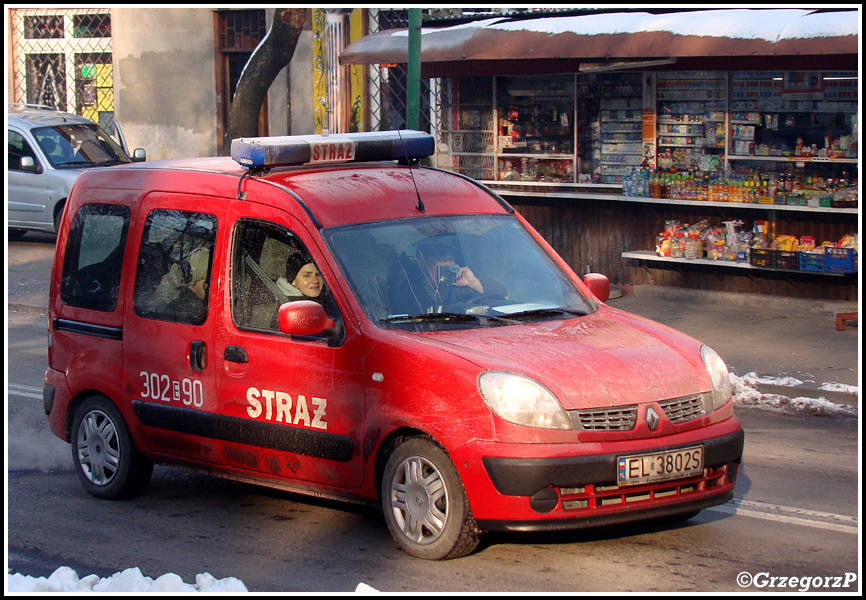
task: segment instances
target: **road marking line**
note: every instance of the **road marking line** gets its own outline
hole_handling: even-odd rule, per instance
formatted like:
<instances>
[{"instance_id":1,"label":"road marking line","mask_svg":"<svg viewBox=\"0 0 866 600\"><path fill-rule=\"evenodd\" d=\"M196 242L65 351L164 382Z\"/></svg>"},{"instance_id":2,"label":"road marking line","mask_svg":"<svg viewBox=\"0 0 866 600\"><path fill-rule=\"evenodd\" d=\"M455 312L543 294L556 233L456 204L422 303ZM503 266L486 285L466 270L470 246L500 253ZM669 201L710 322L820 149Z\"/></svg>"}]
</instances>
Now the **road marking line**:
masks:
<instances>
[{"instance_id":1,"label":"road marking line","mask_svg":"<svg viewBox=\"0 0 866 600\"><path fill-rule=\"evenodd\" d=\"M43 399L42 389L37 387L8 383L7 388L8 394L22 397L39 399Z\"/></svg>"},{"instance_id":2,"label":"road marking line","mask_svg":"<svg viewBox=\"0 0 866 600\"><path fill-rule=\"evenodd\" d=\"M738 515L791 524L853 534L859 534L858 518L849 516L784 506L752 501L735 499L726 504L711 507L706 510L732 515ZM780 512L785 512L807 517L778 514ZM817 519L831 519L838 522L825 522ZM743 506L762 510L752 510Z\"/></svg>"}]
</instances>

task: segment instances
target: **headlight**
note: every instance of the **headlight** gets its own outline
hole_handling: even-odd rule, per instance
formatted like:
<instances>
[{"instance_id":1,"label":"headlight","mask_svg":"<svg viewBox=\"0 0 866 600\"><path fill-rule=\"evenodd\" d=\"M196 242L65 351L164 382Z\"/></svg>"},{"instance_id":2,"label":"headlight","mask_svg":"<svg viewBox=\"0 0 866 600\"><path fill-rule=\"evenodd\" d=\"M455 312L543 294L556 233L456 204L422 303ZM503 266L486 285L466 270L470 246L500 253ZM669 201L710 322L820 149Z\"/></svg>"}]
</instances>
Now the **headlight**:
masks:
<instances>
[{"instance_id":1,"label":"headlight","mask_svg":"<svg viewBox=\"0 0 866 600\"><path fill-rule=\"evenodd\" d=\"M732 396L732 385L730 379L728 370L722 358L713 350L707 346L701 346L701 356L706 367L712 383L712 394L713 410L720 408L730 400Z\"/></svg>"},{"instance_id":2,"label":"headlight","mask_svg":"<svg viewBox=\"0 0 866 600\"><path fill-rule=\"evenodd\" d=\"M554 429L572 429L571 422L557 399L546 387L527 377L507 372L497 371L486 371L479 378L479 387L483 398L494 413L505 420L516 424L532 427Z\"/></svg>"}]
</instances>

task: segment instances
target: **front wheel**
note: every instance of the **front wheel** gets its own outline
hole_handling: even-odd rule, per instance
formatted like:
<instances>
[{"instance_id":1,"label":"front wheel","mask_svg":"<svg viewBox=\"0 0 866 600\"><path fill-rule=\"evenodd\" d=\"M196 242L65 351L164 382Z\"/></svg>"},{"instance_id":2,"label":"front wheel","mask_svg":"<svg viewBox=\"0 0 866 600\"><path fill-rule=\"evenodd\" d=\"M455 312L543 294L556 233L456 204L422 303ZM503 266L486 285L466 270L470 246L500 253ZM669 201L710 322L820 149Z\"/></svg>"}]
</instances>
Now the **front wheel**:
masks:
<instances>
[{"instance_id":1,"label":"front wheel","mask_svg":"<svg viewBox=\"0 0 866 600\"><path fill-rule=\"evenodd\" d=\"M411 438L400 445L387 460L382 483L382 502L386 521L392 535L402 549L413 556L434 560L456 558L467 555L474 551L479 542L479 534L458 473L443 449L427 438Z\"/></svg>"},{"instance_id":2,"label":"front wheel","mask_svg":"<svg viewBox=\"0 0 866 600\"><path fill-rule=\"evenodd\" d=\"M110 400L101 396L92 396L83 402L76 411L72 425L71 442L74 463L80 480L89 493L97 497L109 499L127 498L141 493L150 481L154 464L137 449L120 412Z\"/></svg>"}]
</instances>

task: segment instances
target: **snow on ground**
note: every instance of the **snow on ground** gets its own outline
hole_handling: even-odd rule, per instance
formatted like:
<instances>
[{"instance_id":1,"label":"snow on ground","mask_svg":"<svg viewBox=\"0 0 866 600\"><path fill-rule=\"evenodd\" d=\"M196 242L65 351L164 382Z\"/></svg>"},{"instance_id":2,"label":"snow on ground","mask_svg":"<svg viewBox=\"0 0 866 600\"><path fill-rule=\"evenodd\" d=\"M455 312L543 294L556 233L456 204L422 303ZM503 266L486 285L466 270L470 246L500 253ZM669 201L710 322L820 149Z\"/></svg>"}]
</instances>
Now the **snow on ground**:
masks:
<instances>
[{"instance_id":1,"label":"snow on ground","mask_svg":"<svg viewBox=\"0 0 866 600\"><path fill-rule=\"evenodd\" d=\"M791 398L783 395L761 392L758 388L758 384L790 387L795 388L804 382L790 376L782 377L760 377L755 373L749 373L741 377L731 372L730 376L733 387L733 398L735 405L792 413L808 414L822 416L842 416L855 417L859 414L857 405L840 404L829 401L825 398L797 397ZM819 389L823 391L846 393L855 396L859 393L857 387L833 383L823 383Z\"/></svg>"},{"instance_id":2,"label":"snow on ground","mask_svg":"<svg viewBox=\"0 0 866 600\"><path fill-rule=\"evenodd\" d=\"M7 576L8 592L16 593L27 592L73 592L77 593L90 592L103 592L116 593L123 592L184 593L193 592L216 593L245 593L249 591L242 581L233 577L217 580L208 573L198 574L194 584L187 584L177 575L172 573L164 574L155 580L142 574L138 567L130 568L106 578L100 578L96 575L89 575L82 578L72 569L64 566L59 568L47 578L43 577L34 578L15 573Z\"/></svg>"},{"instance_id":3,"label":"snow on ground","mask_svg":"<svg viewBox=\"0 0 866 600\"><path fill-rule=\"evenodd\" d=\"M76 572L69 567L64 566L59 568L47 578L43 577L36 578L17 574L9 574L7 592L12 593L50 593L67 592L78 593L97 592L120 593L161 593L168 594L198 592L205 593L225 593L236 594L249 592L241 580L233 577L217 580L208 573L198 574L194 584L187 584L177 575L173 573L164 574L156 579L144 576L137 567L127 569L107 578L100 578L96 575L90 575L80 578ZM359 583L354 592L376 592L377 590L363 583Z\"/></svg>"},{"instance_id":4,"label":"snow on ground","mask_svg":"<svg viewBox=\"0 0 866 600\"><path fill-rule=\"evenodd\" d=\"M819 389L823 391L845 393L854 396L858 395L858 387L844 384L834 383L825 383L821 385Z\"/></svg>"}]
</instances>

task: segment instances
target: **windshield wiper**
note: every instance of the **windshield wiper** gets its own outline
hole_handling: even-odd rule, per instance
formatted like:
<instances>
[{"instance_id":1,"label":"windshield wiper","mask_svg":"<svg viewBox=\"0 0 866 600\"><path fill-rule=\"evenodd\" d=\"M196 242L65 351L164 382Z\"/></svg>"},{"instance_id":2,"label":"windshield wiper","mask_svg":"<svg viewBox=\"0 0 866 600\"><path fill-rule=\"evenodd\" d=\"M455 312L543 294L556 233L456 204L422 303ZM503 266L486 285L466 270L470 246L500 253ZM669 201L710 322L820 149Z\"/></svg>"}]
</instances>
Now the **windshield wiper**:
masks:
<instances>
[{"instance_id":1,"label":"windshield wiper","mask_svg":"<svg viewBox=\"0 0 866 600\"><path fill-rule=\"evenodd\" d=\"M67 167L72 166L77 168L80 167L87 167L92 166L96 164L91 161L81 160L75 160L73 161L65 161L54 163L58 167Z\"/></svg>"},{"instance_id":2,"label":"windshield wiper","mask_svg":"<svg viewBox=\"0 0 866 600\"><path fill-rule=\"evenodd\" d=\"M379 320L380 323L385 324L423 322L453 322L457 323L470 322L478 322L482 320L513 324L514 322L510 318L479 314L470 314L442 312L444 313L423 313L411 315L394 315Z\"/></svg>"},{"instance_id":3,"label":"windshield wiper","mask_svg":"<svg viewBox=\"0 0 866 600\"><path fill-rule=\"evenodd\" d=\"M507 314L507 319L528 319L538 317L542 318L551 317L558 317L566 315L575 317L586 316L589 312L585 311L561 307L559 308L544 308L534 309Z\"/></svg>"}]
</instances>

